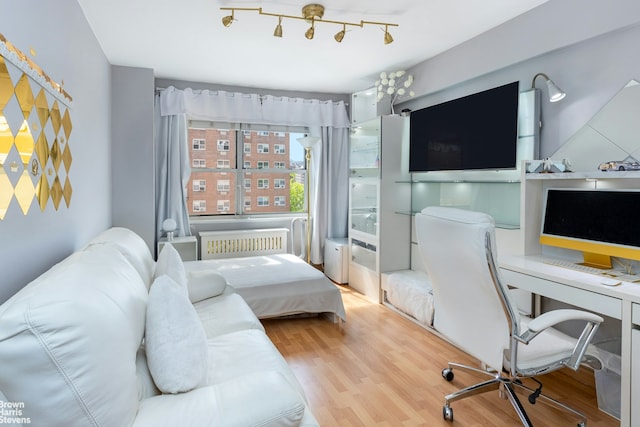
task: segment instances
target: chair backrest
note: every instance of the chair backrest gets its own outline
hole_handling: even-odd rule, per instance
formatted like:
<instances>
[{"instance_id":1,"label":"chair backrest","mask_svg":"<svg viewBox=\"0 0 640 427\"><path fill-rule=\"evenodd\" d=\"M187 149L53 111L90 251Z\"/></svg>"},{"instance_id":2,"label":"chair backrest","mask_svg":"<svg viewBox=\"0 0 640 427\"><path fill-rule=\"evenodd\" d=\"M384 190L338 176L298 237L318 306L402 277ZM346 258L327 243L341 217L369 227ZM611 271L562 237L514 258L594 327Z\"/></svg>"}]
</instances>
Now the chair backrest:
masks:
<instances>
[{"instance_id":1,"label":"chair backrest","mask_svg":"<svg viewBox=\"0 0 640 427\"><path fill-rule=\"evenodd\" d=\"M507 289L501 283L498 270L494 262L495 252L495 225L492 217L483 213L454 208L438 207L427 207L415 217L418 246L432 284L434 300L434 327L453 343L488 366L501 371L503 364L504 350L509 349L511 330L520 328L516 306L510 300Z\"/></svg>"}]
</instances>

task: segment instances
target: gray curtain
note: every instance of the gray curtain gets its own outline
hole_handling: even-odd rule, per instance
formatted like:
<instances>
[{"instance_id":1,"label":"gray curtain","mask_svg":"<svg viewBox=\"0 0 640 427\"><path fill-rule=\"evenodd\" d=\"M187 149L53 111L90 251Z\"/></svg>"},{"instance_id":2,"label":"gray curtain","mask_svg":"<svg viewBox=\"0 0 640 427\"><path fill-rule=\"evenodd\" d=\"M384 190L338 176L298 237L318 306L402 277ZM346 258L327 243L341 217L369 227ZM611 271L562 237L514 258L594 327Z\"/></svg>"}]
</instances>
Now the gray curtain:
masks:
<instances>
[{"instance_id":1,"label":"gray curtain","mask_svg":"<svg viewBox=\"0 0 640 427\"><path fill-rule=\"evenodd\" d=\"M176 221L177 225L175 236L187 236L191 235L186 199L187 194L186 190L191 172L189 161L189 154L187 138L187 120L185 114L162 116L160 112L160 97L158 94L155 99L156 129L155 133L157 154L156 175L156 234L157 240L163 236L162 224L165 219L172 218Z\"/></svg>"},{"instance_id":2,"label":"gray curtain","mask_svg":"<svg viewBox=\"0 0 640 427\"><path fill-rule=\"evenodd\" d=\"M322 127L310 130L312 135L319 135L322 140L318 147L314 147L312 154L312 178L315 182L312 189L312 234L311 263L320 264L324 261L324 246L326 238L333 238L346 237L348 232L348 209L349 147L349 128Z\"/></svg>"}]
</instances>

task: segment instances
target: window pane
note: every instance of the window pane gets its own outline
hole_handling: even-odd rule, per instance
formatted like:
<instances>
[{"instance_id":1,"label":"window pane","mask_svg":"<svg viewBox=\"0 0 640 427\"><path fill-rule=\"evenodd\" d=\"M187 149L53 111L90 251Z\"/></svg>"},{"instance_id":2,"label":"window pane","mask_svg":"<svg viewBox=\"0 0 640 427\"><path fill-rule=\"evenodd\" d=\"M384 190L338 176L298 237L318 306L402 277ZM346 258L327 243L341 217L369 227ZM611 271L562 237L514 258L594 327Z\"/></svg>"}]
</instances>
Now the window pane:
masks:
<instances>
[{"instance_id":1,"label":"window pane","mask_svg":"<svg viewBox=\"0 0 640 427\"><path fill-rule=\"evenodd\" d=\"M241 130L213 128L214 124L206 122L194 122L189 129L190 152L192 171L187 195L190 215L217 215L302 212L306 209L305 200L305 169L304 150L296 140L303 134L259 129L230 124L222 126L234 127Z\"/></svg>"}]
</instances>

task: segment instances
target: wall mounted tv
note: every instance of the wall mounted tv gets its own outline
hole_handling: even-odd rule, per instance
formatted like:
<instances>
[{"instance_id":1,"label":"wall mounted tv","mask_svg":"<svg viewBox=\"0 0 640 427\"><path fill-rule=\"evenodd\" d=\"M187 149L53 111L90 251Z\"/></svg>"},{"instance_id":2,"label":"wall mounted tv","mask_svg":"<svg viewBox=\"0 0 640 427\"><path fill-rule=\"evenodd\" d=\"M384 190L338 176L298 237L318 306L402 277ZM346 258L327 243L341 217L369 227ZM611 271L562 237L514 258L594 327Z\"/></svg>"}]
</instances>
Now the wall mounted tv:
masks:
<instances>
[{"instance_id":1,"label":"wall mounted tv","mask_svg":"<svg viewBox=\"0 0 640 427\"><path fill-rule=\"evenodd\" d=\"M410 172L446 171L457 170L516 169L517 162L519 81L508 84L436 105L413 111L410 117L410 151L409 168Z\"/></svg>"}]
</instances>

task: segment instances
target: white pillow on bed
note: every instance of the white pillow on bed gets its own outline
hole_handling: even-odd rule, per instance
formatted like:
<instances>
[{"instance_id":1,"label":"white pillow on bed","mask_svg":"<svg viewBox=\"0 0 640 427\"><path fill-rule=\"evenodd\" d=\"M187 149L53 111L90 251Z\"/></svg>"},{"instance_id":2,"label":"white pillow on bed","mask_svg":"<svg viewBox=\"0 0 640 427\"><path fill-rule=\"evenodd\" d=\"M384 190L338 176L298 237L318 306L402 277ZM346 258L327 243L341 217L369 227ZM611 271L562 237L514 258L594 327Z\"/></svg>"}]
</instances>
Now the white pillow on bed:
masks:
<instances>
[{"instance_id":1,"label":"white pillow on bed","mask_svg":"<svg viewBox=\"0 0 640 427\"><path fill-rule=\"evenodd\" d=\"M220 295L225 290L227 283L226 279L218 272L211 270L205 270L201 271L190 271L187 275L187 287L190 301L194 303Z\"/></svg>"},{"instance_id":2,"label":"white pillow on bed","mask_svg":"<svg viewBox=\"0 0 640 427\"><path fill-rule=\"evenodd\" d=\"M163 393L177 393L186 392L206 383L208 371L208 346L205 331L193 306L189 300L184 286L178 284L166 274L155 279L150 289L147 305L145 339L145 348L149 370L156 385Z\"/></svg>"},{"instance_id":3,"label":"white pillow on bed","mask_svg":"<svg viewBox=\"0 0 640 427\"><path fill-rule=\"evenodd\" d=\"M168 275L177 283L185 287L187 283L186 273L182 259L176 249L169 243L166 243L163 247L158 257L155 268L154 279L155 279L163 275Z\"/></svg>"}]
</instances>

